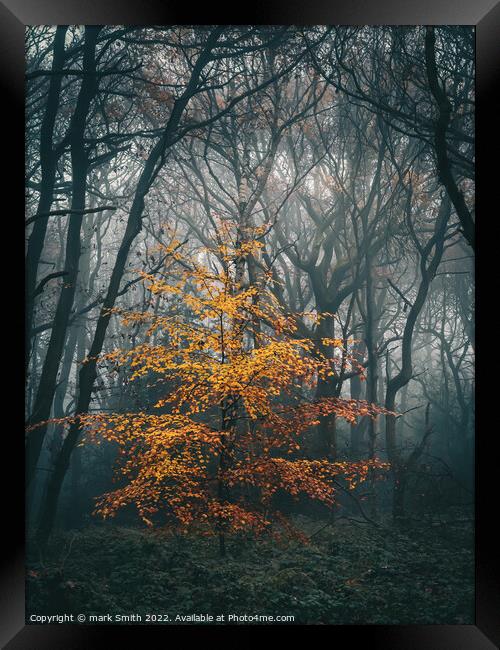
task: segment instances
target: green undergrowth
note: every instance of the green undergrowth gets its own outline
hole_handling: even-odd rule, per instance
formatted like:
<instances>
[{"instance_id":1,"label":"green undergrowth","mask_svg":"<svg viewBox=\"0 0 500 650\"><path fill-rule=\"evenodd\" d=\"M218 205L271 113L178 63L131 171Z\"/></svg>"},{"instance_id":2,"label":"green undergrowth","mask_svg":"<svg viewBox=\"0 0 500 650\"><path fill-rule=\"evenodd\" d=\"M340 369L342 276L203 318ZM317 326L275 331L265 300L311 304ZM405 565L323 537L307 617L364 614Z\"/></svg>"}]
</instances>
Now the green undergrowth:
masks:
<instances>
[{"instance_id":1,"label":"green undergrowth","mask_svg":"<svg viewBox=\"0 0 500 650\"><path fill-rule=\"evenodd\" d=\"M94 615L137 614L145 619L148 614L168 614L172 623L177 615L203 614L294 615L296 624L473 624L474 576L472 525L461 522L429 527L419 524L403 529L384 524L379 528L343 520L318 532L307 546L296 541L281 545L271 541L230 540L226 558L218 557L216 541L210 538L173 538L162 532L105 525L55 534L44 559L31 550L27 568L28 614L77 614ZM298 524L310 535L321 528L322 523L300 518Z\"/></svg>"}]
</instances>

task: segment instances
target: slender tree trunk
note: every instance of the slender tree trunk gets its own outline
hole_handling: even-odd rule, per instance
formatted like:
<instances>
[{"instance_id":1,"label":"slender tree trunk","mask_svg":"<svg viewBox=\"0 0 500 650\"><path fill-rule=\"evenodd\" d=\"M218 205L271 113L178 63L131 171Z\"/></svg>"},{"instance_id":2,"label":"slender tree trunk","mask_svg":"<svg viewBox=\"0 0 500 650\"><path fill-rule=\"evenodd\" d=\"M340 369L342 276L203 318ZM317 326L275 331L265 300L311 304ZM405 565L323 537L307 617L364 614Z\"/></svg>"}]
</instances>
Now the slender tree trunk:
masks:
<instances>
[{"instance_id":1,"label":"slender tree trunk","mask_svg":"<svg viewBox=\"0 0 500 650\"><path fill-rule=\"evenodd\" d=\"M434 233L424 248L420 248L420 265L421 279L416 298L414 302L409 309L402 340L402 359L400 371L387 382L385 406L389 411L395 411L396 397L400 389L411 380L413 370L412 363L412 344L414 328L426 298L430 286L442 257L446 229L451 211L449 202L447 198L443 198L435 226ZM391 464L394 481L393 500L393 513L395 520L402 521L404 517L404 499L407 482L406 475L407 464L402 456L396 437L396 415L386 415L386 444L388 459Z\"/></svg>"},{"instance_id":2,"label":"slender tree trunk","mask_svg":"<svg viewBox=\"0 0 500 650\"><path fill-rule=\"evenodd\" d=\"M358 460L362 455L363 439L366 426L366 418L363 418L350 425L351 434L350 438L351 456L352 460ZM351 399L358 400L362 399L362 395L363 383L358 375L354 375L350 380L350 391ZM366 347L364 340L360 340L355 346L353 353L354 358L360 363L363 361Z\"/></svg>"},{"instance_id":3,"label":"slender tree trunk","mask_svg":"<svg viewBox=\"0 0 500 650\"><path fill-rule=\"evenodd\" d=\"M407 410L408 406L408 388L409 384L407 383L402 387L400 405L399 409L402 414ZM405 426L405 417L398 418L399 430L399 435L401 436L404 430Z\"/></svg>"},{"instance_id":4,"label":"slender tree trunk","mask_svg":"<svg viewBox=\"0 0 500 650\"><path fill-rule=\"evenodd\" d=\"M208 40L206 48L200 56L195 66L190 80L184 93L176 102L163 134L151 151L141 175L130 211L124 236L118 252L108 288L97 323L87 362L80 368L78 398L76 408L76 415L88 412L94 384L97 375L97 360L102 351L106 334L111 317L111 310L115 304L131 246L142 228L142 221L146 196L163 164L166 152L183 114L184 110L198 83L203 69L209 59L208 54L215 45L221 29L214 31ZM44 547L52 530L61 488L69 465L70 458L80 436L80 425L76 421L69 429L49 483L46 501L40 519L37 535L39 543Z\"/></svg>"},{"instance_id":5,"label":"slender tree trunk","mask_svg":"<svg viewBox=\"0 0 500 650\"><path fill-rule=\"evenodd\" d=\"M48 218L40 216L49 212L53 201L57 161L60 153L54 149L53 138L63 74L52 74L50 78L46 105L41 127L40 138L40 164L41 172L40 193L36 216L28 241L25 266L25 371L27 376L31 346L31 335L34 317L35 292L39 262L44 244ZM64 44L68 26L58 26L54 38L52 69L52 73L56 73L62 70L65 58Z\"/></svg>"},{"instance_id":6,"label":"slender tree trunk","mask_svg":"<svg viewBox=\"0 0 500 650\"><path fill-rule=\"evenodd\" d=\"M367 255L366 258L367 269L366 292L366 322L365 326L366 338L366 346L368 358L367 377L367 401L373 403L377 403L378 368L376 350L376 334L375 330L376 326L375 322L376 321L373 280L373 268L371 256ZM376 421L370 417L368 425L368 440L369 446L368 455L371 460L375 457L376 433Z\"/></svg>"},{"instance_id":7,"label":"slender tree trunk","mask_svg":"<svg viewBox=\"0 0 500 650\"><path fill-rule=\"evenodd\" d=\"M448 149L446 135L451 116L452 106L445 92L440 83L437 68L435 50L435 28L428 25L426 29L425 44L425 57L427 74L429 86L438 108L438 118L435 125L434 136L434 141L439 179L445 188L454 206L462 226L462 231L466 240L473 249L475 248L475 225L462 193L457 184L453 174L451 162L448 155Z\"/></svg>"},{"instance_id":8,"label":"slender tree trunk","mask_svg":"<svg viewBox=\"0 0 500 650\"><path fill-rule=\"evenodd\" d=\"M68 519L70 526L74 526L81 520L82 506L81 489L82 467L82 449L77 447L73 451L71 462L71 481L69 497L69 515ZM85 358L87 349L86 342L86 336L85 327L82 327L79 333L77 351L77 361L81 361ZM77 395L79 392L78 383L76 387ZM53 467L57 467L57 459Z\"/></svg>"},{"instance_id":9,"label":"slender tree trunk","mask_svg":"<svg viewBox=\"0 0 500 650\"><path fill-rule=\"evenodd\" d=\"M71 329L67 344L65 347L65 352L58 384L54 398L52 415L55 419L63 418L66 414L64 407L64 403L68 388L69 377L74 358L79 328L75 327ZM48 476L43 475L34 479L30 484L26 494L26 511L30 516L26 518L31 522L32 517L31 513L36 512L36 508L40 507L45 501L47 490ZM60 425L53 425L52 431L48 430L47 437L50 441L47 445L50 449L49 463L47 469L52 470L57 458L61 445L61 440ZM42 494L40 499L34 500L35 494L40 489L39 485L42 489Z\"/></svg>"},{"instance_id":10,"label":"slender tree trunk","mask_svg":"<svg viewBox=\"0 0 500 650\"><path fill-rule=\"evenodd\" d=\"M334 413L319 418L320 423L318 426L318 449L320 457L336 459L338 451L337 446L337 435L336 418ZM329 358L333 358L333 350L332 346L324 346L321 342L321 338L333 338L335 332L334 328L335 324L333 316L326 316L319 324L317 335L318 337L318 346L321 352ZM318 379L316 391L316 399L332 397L337 397L339 393L338 381L336 375L325 379L321 378Z\"/></svg>"},{"instance_id":11,"label":"slender tree trunk","mask_svg":"<svg viewBox=\"0 0 500 650\"><path fill-rule=\"evenodd\" d=\"M48 419L57 385L57 376L66 338L68 323L75 295L81 249L80 232L82 220L82 212L85 208L87 183L88 159L84 136L90 105L97 91L97 81L95 55L97 37L101 27L90 26L86 28L83 61L84 74L72 122L70 139L72 170L72 194L71 209L78 213L72 213L69 220L66 246L65 271L66 275L59 299L32 415L29 420L29 425L41 424ZM38 460L48 426L43 424L30 431L28 436L26 450L28 484L33 480Z\"/></svg>"}]
</instances>

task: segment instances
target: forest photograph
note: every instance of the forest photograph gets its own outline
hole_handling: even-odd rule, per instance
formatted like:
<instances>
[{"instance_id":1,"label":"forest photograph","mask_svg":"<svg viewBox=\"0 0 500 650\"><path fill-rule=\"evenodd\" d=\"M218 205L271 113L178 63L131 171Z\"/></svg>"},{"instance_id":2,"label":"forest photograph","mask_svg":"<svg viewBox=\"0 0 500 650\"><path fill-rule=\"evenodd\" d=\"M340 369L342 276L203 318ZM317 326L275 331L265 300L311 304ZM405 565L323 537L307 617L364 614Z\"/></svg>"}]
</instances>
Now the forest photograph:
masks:
<instances>
[{"instance_id":1,"label":"forest photograph","mask_svg":"<svg viewBox=\"0 0 500 650\"><path fill-rule=\"evenodd\" d=\"M474 233L475 29L467 26L38 25L25 28L25 311L26 622L122 625L469 625L474 623Z\"/></svg>"}]
</instances>

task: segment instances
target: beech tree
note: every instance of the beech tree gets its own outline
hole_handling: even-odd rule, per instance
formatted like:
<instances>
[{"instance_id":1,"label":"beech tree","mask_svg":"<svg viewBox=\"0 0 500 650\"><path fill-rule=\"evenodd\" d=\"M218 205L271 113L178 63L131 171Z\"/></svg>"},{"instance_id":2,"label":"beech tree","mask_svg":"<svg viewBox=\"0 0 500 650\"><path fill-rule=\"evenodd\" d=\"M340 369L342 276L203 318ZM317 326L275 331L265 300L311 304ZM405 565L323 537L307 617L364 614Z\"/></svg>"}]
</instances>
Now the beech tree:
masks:
<instances>
[{"instance_id":1,"label":"beech tree","mask_svg":"<svg viewBox=\"0 0 500 650\"><path fill-rule=\"evenodd\" d=\"M56 523L75 525L96 495L93 483L97 470L104 484L112 460L112 446L80 448L82 426L121 445L125 456L148 428L149 417L164 417L155 431L169 430L178 385L190 386L193 399L203 402L182 363L202 363L203 353L165 369L161 383L148 386L151 369L132 377L131 361L152 338L160 352L176 334L167 327L191 325L210 341L216 324L194 308L196 298L207 300L201 276L217 294L227 278L228 306L231 298L238 308L223 317L224 337L235 337L240 310L247 314L240 343L242 370L281 343L285 357L295 364L293 378L277 360L272 379L266 366L254 381L268 390L275 381L279 394L268 393L268 409L252 420L243 394L228 408L226 434L220 424L221 402L191 413L189 400L182 404L183 425L211 427L213 444L199 470L211 486L191 512L191 524L221 534L214 516L200 523L212 499L252 513L277 526L272 510L282 511L278 487L264 505L263 485L246 478L240 488L224 480L220 498L215 487L222 440L232 438L236 457L226 456L227 472L251 444L244 422L250 421L269 474L275 457L327 467L338 463L390 462L390 491L368 480L359 502L369 499L372 521L390 511L400 521L413 506L416 481L432 476L423 464L446 463L449 479L469 485L473 433L473 62L471 32L462 28L219 26L218 27L36 27L27 31L27 437L25 439L31 512L28 523L44 547ZM377 404L378 418L344 418L339 405ZM238 376L228 357L220 369L214 359L221 357L215 346L203 351L209 368ZM145 517L154 523L165 517L182 529L183 521L167 508ZM264 452L264 437L283 434L275 451ZM327 481L331 497L342 514L336 478ZM175 362L192 347L187 335L179 342ZM118 508L111 496L101 503L114 515ZM145 320L163 322L148 334ZM129 477L146 472L138 460ZM116 434L120 416L132 422ZM165 387L165 402L158 410L159 389ZM219 399L231 405L233 387ZM172 452L163 436L161 456Z\"/></svg>"},{"instance_id":2,"label":"beech tree","mask_svg":"<svg viewBox=\"0 0 500 650\"><path fill-rule=\"evenodd\" d=\"M208 33L206 41L202 43L199 56L193 67L191 61L191 50L200 46L197 42L191 43L188 36L184 44L182 30L175 32L173 41L179 50L184 52L188 69L184 91L177 97L165 91L160 98L168 109L166 126L147 157L145 165L138 182L122 244L117 254L116 262L91 348L94 357L100 353L105 337L108 320L107 312L113 305L120 290L120 285L131 245L141 228L146 196L164 162L170 147L193 129L209 125L249 95L267 87L295 64L285 59L282 69L277 67L258 79L255 86L246 88L230 100L227 105L213 114L201 116L199 109L193 121L193 109L187 114L186 107L195 100L201 91L210 92L210 80L204 71L212 61L225 60L220 52L214 53L216 46L226 51L226 58L242 57L246 51L256 48L274 48L283 40L286 30L271 31L268 41L255 44L239 43L236 51L231 38L220 40L225 28L219 27ZM32 414L29 421L30 425L46 421L49 415L56 386L56 378L74 296L80 246L79 227L85 207L71 205L66 256L68 268L63 273L68 276L52 328L51 337ZM73 431L66 439L49 483L46 503L42 513L42 530L50 530L60 490L77 437L77 432ZM90 74L84 78L80 92L82 106L77 105L76 111L81 129L71 129L73 142L82 141L86 114L97 88ZM47 429L43 424L31 430L27 440L28 481L32 480ZM91 364L82 369L79 384L78 412L84 412L88 409L96 373ZM82 180L86 183L88 166L88 153L83 150L87 163L81 165ZM220 82L223 70L212 71L212 83ZM243 30L242 39L254 40L254 32ZM303 50L298 49L297 57L303 56ZM89 39L87 51L93 46ZM46 537L49 532L42 532L41 536ZM92 82L92 92L87 91ZM98 30L94 37L94 49ZM111 40L116 41L116 33ZM223 83L228 83L225 76ZM153 117L158 118L158 111Z\"/></svg>"},{"instance_id":3,"label":"beech tree","mask_svg":"<svg viewBox=\"0 0 500 650\"><path fill-rule=\"evenodd\" d=\"M327 356L318 357L310 340L297 338L293 315L284 315L266 285L243 282L239 272L240 261L261 247L261 243L249 237L239 244L234 233L226 232L225 245L216 258L212 251L198 251L199 263L187 263L176 253L183 270L176 285L146 273L141 273L152 296L159 296L163 304L180 305L168 314L145 312L121 312L123 326L146 325L146 342L126 351L116 350L105 355L106 364L131 365L133 379L146 376L153 385L170 384L174 387L155 403L159 415L142 413L82 415L74 425L87 427L87 438L109 440L120 445L118 480L124 484L98 500L97 512L106 517L114 515L119 508L134 503L143 521L150 526L159 512L184 533L193 528L218 535L221 556L225 554L226 534L247 530L259 535L276 523L290 529L274 498L280 491L296 497L302 494L332 507L335 499L336 483L345 479L350 490L367 477L368 470L385 469L388 465L376 458L356 462L312 460L301 455L300 433L317 423L318 418L332 413L352 423L359 416L377 417L384 409L367 402L328 397L315 398L309 394L316 378L331 375L336 360ZM324 340L324 345L342 346L342 340ZM267 324L256 328L259 321Z\"/></svg>"}]
</instances>

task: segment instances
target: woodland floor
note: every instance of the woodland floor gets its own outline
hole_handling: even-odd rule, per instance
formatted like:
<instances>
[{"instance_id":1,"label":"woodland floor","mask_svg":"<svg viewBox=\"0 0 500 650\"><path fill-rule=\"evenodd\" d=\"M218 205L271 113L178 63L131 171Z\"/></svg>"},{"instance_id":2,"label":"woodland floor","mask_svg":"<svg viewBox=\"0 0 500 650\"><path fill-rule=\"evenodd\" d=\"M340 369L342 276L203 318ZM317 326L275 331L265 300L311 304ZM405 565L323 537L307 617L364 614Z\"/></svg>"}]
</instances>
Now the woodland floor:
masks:
<instances>
[{"instance_id":1,"label":"woodland floor","mask_svg":"<svg viewBox=\"0 0 500 650\"><path fill-rule=\"evenodd\" d=\"M285 546L269 541L230 541L227 558L218 558L216 539L173 539L162 533L108 525L95 526L55 535L44 561L29 559L27 580L28 614L140 614L169 614L171 620L177 614L234 614L295 615L295 624L472 624L474 619L474 546L472 525L458 522L435 526L419 524L403 530L384 524L379 528L342 520L318 533L308 545L291 542ZM298 523L309 534L321 528L321 523L300 517Z\"/></svg>"}]
</instances>

